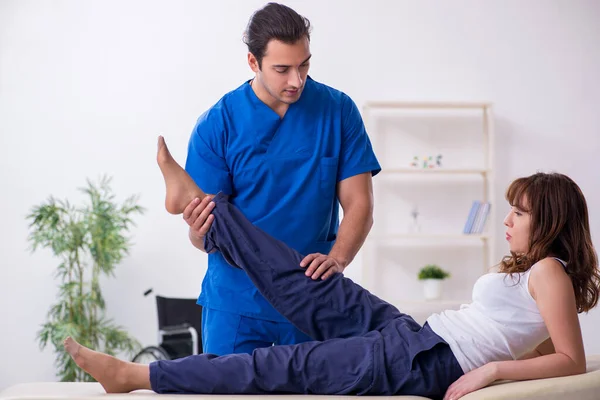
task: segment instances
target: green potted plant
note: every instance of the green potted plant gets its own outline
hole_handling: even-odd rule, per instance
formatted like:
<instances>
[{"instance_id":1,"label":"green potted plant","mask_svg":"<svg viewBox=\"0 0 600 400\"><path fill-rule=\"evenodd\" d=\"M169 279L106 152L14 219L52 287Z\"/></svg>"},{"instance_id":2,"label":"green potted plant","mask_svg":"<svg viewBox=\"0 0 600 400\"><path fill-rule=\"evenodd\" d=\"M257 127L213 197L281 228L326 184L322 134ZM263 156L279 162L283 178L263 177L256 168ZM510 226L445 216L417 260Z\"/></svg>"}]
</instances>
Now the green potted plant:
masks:
<instances>
[{"instance_id":1,"label":"green potted plant","mask_svg":"<svg viewBox=\"0 0 600 400\"><path fill-rule=\"evenodd\" d=\"M133 355L141 345L123 329L105 315L105 303L100 286L100 276L113 276L117 265L129 251L130 242L125 233L133 223L131 215L145 211L137 204L137 198L133 196L118 205L110 189L110 179L103 177L97 186L89 181L87 187L79 189L87 195L89 202L80 206L75 206L66 201L58 200L51 196L47 201L33 207L27 218L30 222L29 240L33 251L39 248L49 248L60 261L56 269L56 276L60 281L57 303L50 307L47 319L36 336L42 349L51 343L56 354L55 364L61 381L93 381L92 377L79 369L64 350L62 344L66 336L73 336L83 345L114 355L121 351Z\"/></svg>"},{"instance_id":2,"label":"green potted plant","mask_svg":"<svg viewBox=\"0 0 600 400\"><path fill-rule=\"evenodd\" d=\"M419 270L418 277L419 280L423 281L424 295L426 300L435 300L441 298L442 286L442 281L447 278L450 277L450 273L442 269L436 264L428 264Z\"/></svg>"}]
</instances>

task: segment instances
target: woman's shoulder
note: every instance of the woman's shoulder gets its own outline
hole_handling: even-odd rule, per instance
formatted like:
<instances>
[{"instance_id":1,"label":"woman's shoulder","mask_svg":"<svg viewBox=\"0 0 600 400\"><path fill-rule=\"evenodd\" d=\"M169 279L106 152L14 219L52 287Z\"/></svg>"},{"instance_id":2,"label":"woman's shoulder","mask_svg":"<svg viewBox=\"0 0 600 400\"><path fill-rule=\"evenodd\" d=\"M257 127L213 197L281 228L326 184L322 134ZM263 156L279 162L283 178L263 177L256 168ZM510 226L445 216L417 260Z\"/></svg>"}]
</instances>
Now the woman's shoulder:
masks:
<instances>
[{"instance_id":1,"label":"woman's shoulder","mask_svg":"<svg viewBox=\"0 0 600 400\"><path fill-rule=\"evenodd\" d=\"M540 260L531 266L529 270L532 274L536 271L541 271L541 272L545 271L550 272L553 270L557 270L557 272L565 272L566 262L556 257L549 256Z\"/></svg>"},{"instance_id":2,"label":"woman's shoulder","mask_svg":"<svg viewBox=\"0 0 600 400\"><path fill-rule=\"evenodd\" d=\"M547 257L537 262L529 269L530 275L529 281L531 286L535 289L535 286L551 284L553 286L557 283L561 282L565 283L570 282L570 278L565 270L565 265L562 260L552 257Z\"/></svg>"}]
</instances>

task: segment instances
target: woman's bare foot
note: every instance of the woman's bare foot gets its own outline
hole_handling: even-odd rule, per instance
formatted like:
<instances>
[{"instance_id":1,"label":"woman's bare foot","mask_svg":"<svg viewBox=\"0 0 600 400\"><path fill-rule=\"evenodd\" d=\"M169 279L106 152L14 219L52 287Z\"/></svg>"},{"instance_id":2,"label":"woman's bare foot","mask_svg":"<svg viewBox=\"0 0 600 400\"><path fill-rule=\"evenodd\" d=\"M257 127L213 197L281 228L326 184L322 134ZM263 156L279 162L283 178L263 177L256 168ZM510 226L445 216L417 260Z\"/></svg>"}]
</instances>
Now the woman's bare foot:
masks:
<instances>
[{"instance_id":1,"label":"woman's bare foot","mask_svg":"<svg viewBox=\"0 0 600 400\"><path fill-rule=\"evenodd\" d=\"M148 365L126 362L109 355L91 350L81 345L68 336L63 343L65 349L69 354L78 366L89 374L100 383L107 393L127 393L134 390L141 389L151 389Z\"/></svg>"},{"instance_id":2,"label":"woman's bare foot","mask_svg":"<svg viewBox=\"0 0 600 400\"><path fill-rule=\"evenodd\" d=\"M163 137L159 135L158 142L158 146L157 161L163 175L165 182L166 189L165 206L168 212L172 214L181 214L191 201L197 198L202 199L206 194L197 186L193 180L181 166L174 160L167 147Z\"/></svg>"}]
</instances>

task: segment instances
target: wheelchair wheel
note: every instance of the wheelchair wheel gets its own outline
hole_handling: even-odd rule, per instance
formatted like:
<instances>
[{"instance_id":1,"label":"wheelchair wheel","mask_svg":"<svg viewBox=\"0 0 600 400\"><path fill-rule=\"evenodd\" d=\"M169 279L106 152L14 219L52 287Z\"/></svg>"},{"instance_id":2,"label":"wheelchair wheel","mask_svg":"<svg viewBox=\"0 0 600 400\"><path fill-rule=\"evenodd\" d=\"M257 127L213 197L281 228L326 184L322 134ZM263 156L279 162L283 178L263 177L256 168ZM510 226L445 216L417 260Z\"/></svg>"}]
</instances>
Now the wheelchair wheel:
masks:
<instances>
[{"instance_id":1,"label":"wheelchair wheel","mask_svg":"<svg viewBox=\"0 0 600 400\"><path fill-rule=\"evenodd\" d=\"M145 364L149 364L154 361L163 360L168 360L172 358L169 355L163 348L155 346L149 346L144 348L138 353L133 357L132 362L136 363Z\"/></svg>"}]
</instances>

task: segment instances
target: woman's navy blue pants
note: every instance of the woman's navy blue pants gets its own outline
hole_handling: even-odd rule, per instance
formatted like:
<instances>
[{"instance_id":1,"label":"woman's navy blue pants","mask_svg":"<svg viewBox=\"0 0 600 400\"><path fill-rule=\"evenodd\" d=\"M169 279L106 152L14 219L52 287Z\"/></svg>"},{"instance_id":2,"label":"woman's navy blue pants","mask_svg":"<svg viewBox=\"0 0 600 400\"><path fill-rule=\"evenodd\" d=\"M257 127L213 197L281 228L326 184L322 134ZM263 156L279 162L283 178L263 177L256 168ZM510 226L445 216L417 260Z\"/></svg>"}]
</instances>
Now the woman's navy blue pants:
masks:
<instances>
[{"instance_id":1,"label":"woman's navy blue pants","mask_svg":"<svg viewBox=\"0 0 600 400\"><path fill-rule=\"evenodd\" d=\"M464 374L446 342L432 331L427 324L422 327L410 317L340 274L335 275L326 280L314 280L304 275L305 270L299 266L303 256L250 223L238 209L219 194L213 198L215 203L213 224L205 239L205 251L219 250L233 267L242 268L267 300L288 320L315 340L305 343L256 349L252 354L236 354L221 356L202 354L171 361L158 361L150 364L150 379L153 390L159 393L221 393L254 394L269 393L386 395L402 394L441 398L449 385Z\"/></svg>"}]
</instances>

